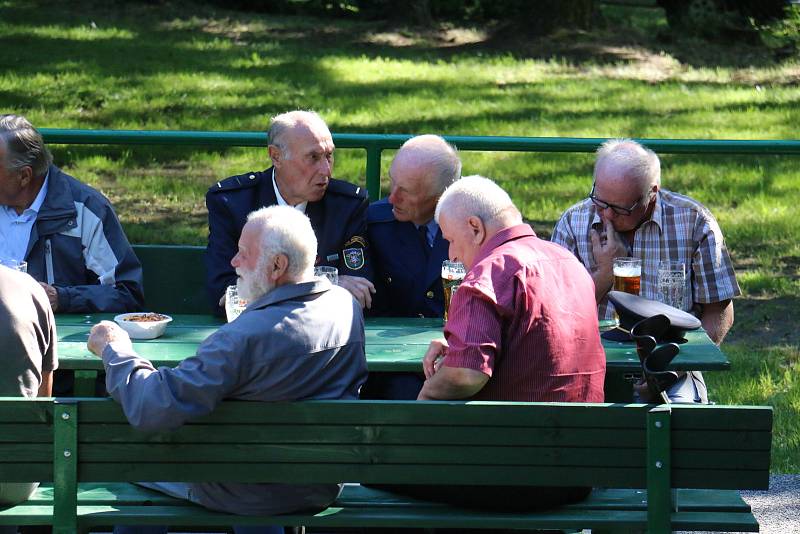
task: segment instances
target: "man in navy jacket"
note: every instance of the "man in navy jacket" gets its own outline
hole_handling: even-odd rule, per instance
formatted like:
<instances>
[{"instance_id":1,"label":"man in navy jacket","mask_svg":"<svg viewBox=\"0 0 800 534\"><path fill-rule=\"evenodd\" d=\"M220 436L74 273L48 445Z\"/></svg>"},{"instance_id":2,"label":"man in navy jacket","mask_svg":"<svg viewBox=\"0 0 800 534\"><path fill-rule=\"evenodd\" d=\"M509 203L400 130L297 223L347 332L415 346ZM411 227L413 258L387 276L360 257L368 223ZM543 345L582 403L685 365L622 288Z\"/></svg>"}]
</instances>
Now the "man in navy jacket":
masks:
<instances>
[{"instance_id":1,"label":"man in navy jacket","mask_svg":"<svg viewBox=\"0 0 800 534\"><path fill-rule=\"evenodd\" d=\"M388 198L372 203L368 210L368 234L374 266L376 291L370 315L406 317L443 317L444 299L441 278L441 263L448 258L448 242L444 240L434 217L437 201L446 188L461 176L461 163L455 148L436 135L422 135L410 139L400 148L390 167L391 192ZM362 398L393 399L416 399L423 382L421 375L411 373L371 373L362 391Z\"/></svg>"},{"instance_id":2,"label":"man in navy jacket","mask_svg":"<svg viewBox=\"0 0 800 534\"><path fill-rule=\"evenodd\" d=\"M142 268L129 243L109 201L100 193L63 172L52 164L52 157L44 143L41 135L24 116L4 115L0 117L0 257L27 261L27 272L43 286L54 312L80 313L95 312L119 312L140 310L143 304L143 283Z\"/></svg>"},{"instance_id":3,"label":"man in navy jacket","mask_svg":"<svg viewBox=\"0 0 800 534\"><path fill-rule=\"evenodd\" d=\"M372 273L366 237L366 214L368 202L366 191L355 185L332 178L334 144L328 127L317 113L306 111L292 111L273 117L268 135L269 154L274 166L266 170L233 176L213 185L206 194L209 223L209 234L206 252L207 290L212 305L220 315L226 286L236 284L236 273L230 263L237 250L237 243L248 214L262 207L274 205L289 205L305 213L309 218L318 241L318 249L315 265L335 266L339 271L339 285L350 291L363 307L370 308L374 286L370 280Z\"/></svg>"},{"instance_id":4,"label":"man in navy jacket","mask_svg":"<svg viewBox=\"0 0 800 534\"><path fill-rule=\"evenodd\" d=\"M444 301L441 279L441 265L448 257L448 245L433 217L437 201L447 186L459 178L461 173L461 163L455 149L440 137L433 135L422 135L410 139L400 148L390 167L391 192L388 198L372 203L368 210L368 235L374 264L376 293L374 297L372 315L411 317L443 317Z\"/></svg>"}]
</instances>

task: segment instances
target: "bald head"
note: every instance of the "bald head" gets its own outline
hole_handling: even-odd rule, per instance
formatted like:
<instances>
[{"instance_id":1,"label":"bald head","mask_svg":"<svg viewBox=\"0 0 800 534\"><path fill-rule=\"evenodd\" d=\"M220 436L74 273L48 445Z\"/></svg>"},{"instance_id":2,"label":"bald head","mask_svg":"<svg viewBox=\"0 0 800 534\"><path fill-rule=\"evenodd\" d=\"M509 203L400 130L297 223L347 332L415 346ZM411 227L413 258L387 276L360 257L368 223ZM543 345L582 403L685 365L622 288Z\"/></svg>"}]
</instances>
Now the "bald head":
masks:
<instances>
[{"instance_id":1,"label":"bald head","mask_svg":"<svg viewBox=\"0 0 800 534\"><path fill-rule=\"evenodd\" d=\"M418 225L428 223L433 217L437 200L446 188L457 180L461 173L461 163L456 149L442 138L435 135L422 135L410 139L401 146L390 167L391 191L388 201L392 204L395 217L400 221L410 221Z\"/></svg>"},{"instance_id":2,"label":"bald head","mask_svg":"<svg viewBox=\"0 0 800 534\"><path fill-rule=\"evenodd\" d=\"M304 131L313 131L322 134L327 134L327 137L331 137L328 127L324 120L314 111L300 110L296 110L273 116L270 122L270 127L268 131L268 145L276 146L281 150L283 159L290 159L289 144L287 137L293 132Z\"/></svg>"}]
</instances>

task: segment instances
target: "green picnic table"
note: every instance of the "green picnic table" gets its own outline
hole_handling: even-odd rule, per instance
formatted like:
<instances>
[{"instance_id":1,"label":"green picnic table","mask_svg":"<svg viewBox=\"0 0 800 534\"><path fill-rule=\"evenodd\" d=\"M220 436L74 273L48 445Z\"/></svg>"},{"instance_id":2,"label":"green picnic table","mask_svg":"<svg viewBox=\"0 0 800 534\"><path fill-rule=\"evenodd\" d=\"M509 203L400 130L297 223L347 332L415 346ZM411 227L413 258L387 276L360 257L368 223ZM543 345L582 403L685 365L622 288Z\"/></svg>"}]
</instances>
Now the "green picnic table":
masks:
<instances>
[{"instance_id":1,"label":"green picnic table","mask_svg":"<svg viewBox=\"0 0 800 534\"><path fill-rule=\"evenodd\" d=\"M421 360L431 340L442 336L443 320L424 318L367 318L365 327L367 364L370 372L421 372ZM195 354L197 346L207 337L223 324L223 319L210 315L175 314L163 336L153 340L134 340L134 348L138 354L152 362L156 366L175 366L186 358ZM113 320L114 314L57 314L59 368L75 370L76 374L75 396L90 396L93 389L93 381L97 372L103 370L102 361L87 350L86 343L91 326L102 320ZM607 361L606 402L625 402L630 400L631 390L630 383L641 370L635 346L632 342L619 342L603 340ZM687 341L671 365L674 370L727 370L731 366L727 358L702 330L686 333Z\"/></svg>"}]
</instances>

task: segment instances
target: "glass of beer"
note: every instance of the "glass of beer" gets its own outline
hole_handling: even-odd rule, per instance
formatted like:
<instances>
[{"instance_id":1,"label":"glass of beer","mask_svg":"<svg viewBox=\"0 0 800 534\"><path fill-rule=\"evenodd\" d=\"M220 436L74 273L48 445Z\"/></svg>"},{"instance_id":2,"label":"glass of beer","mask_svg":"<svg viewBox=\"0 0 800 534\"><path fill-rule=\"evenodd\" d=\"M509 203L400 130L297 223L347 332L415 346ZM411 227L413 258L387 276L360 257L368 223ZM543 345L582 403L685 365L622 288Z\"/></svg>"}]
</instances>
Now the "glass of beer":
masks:
<instances>
[{"instance_id":1,"label":"glass of beer","mask_svg":"<svg viewBox=\"0 0 800 534\"><path fill-rule=\"evenodd\" d=\"M671 306L682 310L684 306L684 298L686 287L686 271L684 262L665 260L659 263L657 283L658 285L658 300Z\"/></svg>"},{"instance_id":2,"label":"glass of beer","mask_svg":"<svg viewBox=\"0 0 800 534\"><path fill-rule=\"evenodd\" d=\"M225 309L227 321L230 322L234 321L245 309L247 305L247 301L239 297L238 293L238 289L236 285L231 285L226 288Z\"/></svg>"},{"instance_id":3,"label":"glass of beer","mask_svg":"<svg viewBox=\"0 0 800 534\"><path fill-rule=\"evenodd\" d=\"M441 274L444 293L444 320L446 321L451 300L455 292L466 274L465 266L460 262L456 262L445 260L442 264L442 269Z\"/></svg>"},{"instance_id":4,"label":"glass of beer","mask_svg":"<svg viewBox=\"0 0 800 534\"><path fill-rule=\"evenodd\" d=\"M613 259L614 290L621 291L636 295L640 295L641 271L641 259L629 257L618 257Z\"/></svg>"},{"instance_id":5,"label":"glass of beer","mask_svg":"<svg viewBox=\"0 0 800 534\"><path fill-rule=\"evenodd\" d=\"M314 268L314 275L317 277L321 277L326 278L334 285L338 285L338 269L334 267L326 266L318 266Z\"/></svg>"}]
</instances>

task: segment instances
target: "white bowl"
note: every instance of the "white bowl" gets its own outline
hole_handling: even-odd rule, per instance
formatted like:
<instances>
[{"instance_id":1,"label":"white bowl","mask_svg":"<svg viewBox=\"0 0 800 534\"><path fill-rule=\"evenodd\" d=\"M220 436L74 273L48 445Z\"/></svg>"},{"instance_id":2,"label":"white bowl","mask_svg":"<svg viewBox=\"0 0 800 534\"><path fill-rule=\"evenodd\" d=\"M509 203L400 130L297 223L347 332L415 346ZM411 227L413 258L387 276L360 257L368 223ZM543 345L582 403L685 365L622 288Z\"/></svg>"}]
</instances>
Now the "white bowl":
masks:
<instances>
[{"instance_id":1,"label":"white bowl","mask_svg":"<svg viewBox=\"0 0 800 534\"><path fill-rule=\"evenodd\" d=\"M114 321L127 332L132 339L153 339L162 335L166 329L168 323L173 320L170 316L163 314L156 314L149 312L135 312L121 314L114 317ZM134 320L138 317L153 315L160 315L163 319L150 321Z\"/></svg>"}]
</instances>

